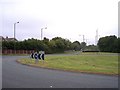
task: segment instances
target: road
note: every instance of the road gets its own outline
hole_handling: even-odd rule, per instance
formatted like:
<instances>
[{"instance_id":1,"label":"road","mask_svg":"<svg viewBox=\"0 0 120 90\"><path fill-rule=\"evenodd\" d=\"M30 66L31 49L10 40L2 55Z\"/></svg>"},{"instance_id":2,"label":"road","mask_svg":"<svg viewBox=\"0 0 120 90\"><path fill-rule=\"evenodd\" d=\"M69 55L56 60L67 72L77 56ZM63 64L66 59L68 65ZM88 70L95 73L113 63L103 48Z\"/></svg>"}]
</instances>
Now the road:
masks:
<instances>
[{"instance_id":1,"label":"road","mask_svg":"<svg viewBox=\"0 0 120 90\"><path fill-rule=\"evenodd\" d=\"M119 77L115 76L99 75L93 74L77 73L61 71L45 69L41 68L37 68L31 67L24 65L18 64L20 63L15 62L17 59L27 57L25 56L2 56L2 88L118 88L118 78Z\"/></svg>"}]
</instances>

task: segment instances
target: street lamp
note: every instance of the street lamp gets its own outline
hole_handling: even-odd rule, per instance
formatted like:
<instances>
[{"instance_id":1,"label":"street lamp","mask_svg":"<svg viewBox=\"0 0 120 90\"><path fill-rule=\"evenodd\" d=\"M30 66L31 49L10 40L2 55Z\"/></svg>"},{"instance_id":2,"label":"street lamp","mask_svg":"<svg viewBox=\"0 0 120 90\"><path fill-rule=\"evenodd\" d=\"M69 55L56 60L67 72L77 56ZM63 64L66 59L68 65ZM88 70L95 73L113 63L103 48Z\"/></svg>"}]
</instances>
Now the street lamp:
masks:
<instances>
[{"instance_id":1,"label":"street lamp","mask_svg":"<svg viewBox=\"0 0 120 90\"><path fill-rule=\"evenodd\" d=\"M78 35L81 36L83 36L83 43L85 39L84 37L86 36L82 35Z\"/></svg>"},{"instance_id":2,"label":"street lamp","mask_svg":"<svg viewBox=\"0 0 120 90\"><path fill-rule=\"evenodd\" d=\"M15 22L14 25L14 42L15 42L15 36L16 28L16 24L20 22ZM14 49L16 55L15 44L15 43L14 44Z\"/></svg>"},{"instance_id":3,"label":"street lamp","mask_svg":"<svg viewBox=\"0 0 120 90\"><path fill-rule=\"evenodd\" d=\"M16 30L16 24L20 22L16 22L15 24L14 22L14 40L15 42L15 38Z\"/></svg>"},{"instance_id":4,"label":"street lamp","mask_svg":"<svg viewBox=\"0 0 120 90\"><path fill-rule=\"evenodd\" d=\"M86 39L86 46L88 42L88 39Z\"/></svg>"},{"instance_id":5,"label":"street lamp","mask_svg":"<svg viewBox=\"0 0 120 90\"><path fill-rule=\"evenodd\" d=\"M47 29L47 27L43 28L41 28L41 39L42 41L43 33L43 29Z\"/></svg>"}]
</instances>

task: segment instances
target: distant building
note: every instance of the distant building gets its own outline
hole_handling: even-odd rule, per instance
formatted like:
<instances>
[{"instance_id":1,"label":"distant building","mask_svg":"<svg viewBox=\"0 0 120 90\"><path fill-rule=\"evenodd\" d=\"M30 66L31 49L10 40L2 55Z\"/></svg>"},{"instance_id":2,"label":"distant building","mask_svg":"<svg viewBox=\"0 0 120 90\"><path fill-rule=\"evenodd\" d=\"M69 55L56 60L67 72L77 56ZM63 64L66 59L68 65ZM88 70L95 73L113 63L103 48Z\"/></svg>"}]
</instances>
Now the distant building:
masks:
<instances>
[{"instance_id":1,"label":"distant building","mask_svg":"<svg viewBox=\"0 0 120 90\"><path fill-rule=\"evenodd\" d=\"M0 37L0 41L9 41L7 42L12 41L19 41L15 38L16 39L12 38L8 38L8 36L5 38L1 36Z\"/></svg>"},{"instance_id":2,"label":"distant building","mask_svg":"<svg viewBox=\"0 0 120 90\"><path fill-rule=\"evenodd\" d=\"M14 38L10 38L6 37L5 40L6 41L19 41L15 38L14 40Z\"/></svg>"},{"instance_id":3,"label":"distant building","mask_svg":"<svg viewBox=\"0 0 120 90\"><path fill-rule=\"evenodd\" d=\"M3 41L5 41L5 38L1 36L0 37L0 42Z\"/></svg>"}]
</instances>

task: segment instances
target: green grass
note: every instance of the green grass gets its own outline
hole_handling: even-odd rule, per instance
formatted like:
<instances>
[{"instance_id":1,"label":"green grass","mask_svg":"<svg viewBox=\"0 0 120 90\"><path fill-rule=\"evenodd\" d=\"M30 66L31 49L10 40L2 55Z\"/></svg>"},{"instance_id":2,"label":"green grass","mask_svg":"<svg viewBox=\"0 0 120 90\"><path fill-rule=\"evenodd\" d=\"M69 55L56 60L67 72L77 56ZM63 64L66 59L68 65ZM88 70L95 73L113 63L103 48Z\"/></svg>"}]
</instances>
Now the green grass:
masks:
<instances>
[{"instance_id":1,"label":"green grass","mask_svg":"<svg viewBox=\"0 0 120 90\"><path fill-rule=\"evenodd\" d=\"M101 55L73 55L65 56L67 55L63 56L64 55L60 56L61 55L57 56L58 55L51 56L47 55L49 56L46 56L44 63L44 65L42 61L40 61L36 64L35 65L35 61L34 59L24 58L17 61L23 64L26 64L39 67L43 67L57 69L70 71L81 72L93 73L104 74L109 74L118 75L118 56L114 55L103 55L105 56Z\"/></svg>"}]
</instances>

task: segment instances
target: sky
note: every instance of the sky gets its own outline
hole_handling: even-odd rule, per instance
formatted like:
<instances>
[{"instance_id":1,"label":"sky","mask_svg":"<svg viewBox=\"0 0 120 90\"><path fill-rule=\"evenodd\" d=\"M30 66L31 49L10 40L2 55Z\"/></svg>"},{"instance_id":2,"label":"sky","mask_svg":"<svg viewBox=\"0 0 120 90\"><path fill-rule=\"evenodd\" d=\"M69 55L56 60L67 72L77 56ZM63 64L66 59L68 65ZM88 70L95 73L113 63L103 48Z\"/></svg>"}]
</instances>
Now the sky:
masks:
<instances>
[{"instance_id":1,"label":"sky","mask_svg":"<svg viewBox=\"0 0 120 90\"><path fill-rule=\"evenodd\" d=\"M98 39L105 36L114 35L118 36L118 1L120 0L0 0L0 27L1 33L0 31L0 36L7 37L5 36L11 37L9 38L14 37L14 23L18 22L19 21L20 22L16 24L16 38L21 41L22 40L30 38L41 39L41 28L43 28L43 37L45 37L51 39L58 36L63 38L68 39L72 42L78 40L76 41L82 42L83 40L83 36L84 34L85 41L88 45L92 44L96 44L95 43L96 30L98 30ZM44 28L47 27L47 29Z\"/></svg>"}]
</instances>

